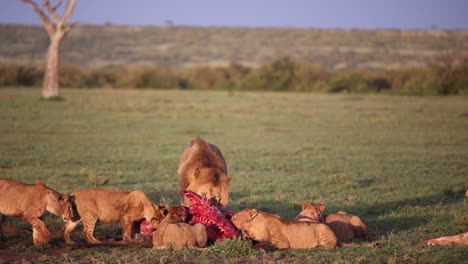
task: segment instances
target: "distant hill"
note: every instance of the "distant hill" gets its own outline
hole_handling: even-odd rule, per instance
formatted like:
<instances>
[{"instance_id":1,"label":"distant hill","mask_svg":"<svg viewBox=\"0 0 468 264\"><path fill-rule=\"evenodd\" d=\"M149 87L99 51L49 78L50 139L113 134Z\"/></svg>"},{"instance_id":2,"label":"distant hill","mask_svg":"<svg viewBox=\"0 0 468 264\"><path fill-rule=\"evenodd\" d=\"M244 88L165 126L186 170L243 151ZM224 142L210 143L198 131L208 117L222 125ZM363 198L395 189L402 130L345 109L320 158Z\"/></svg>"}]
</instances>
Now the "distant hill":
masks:
<instances>
[{"instance_id":1,"label":"distant hill","mask_svg":"<svg viewBox=\"0 0 468 264\"><path fill-rule=\"evenodd\" d=\"M84 66L90 66L142 64L171 66L206 65L224 65L235 62L253 66L263 64L282 57L304 60L314 64L319 64L331 69L352 68L380 69L423 64L429 62L435 55L448 51L453 51L461 55L468 55L468 31L412 31L390 30L337 30L285 28L243 28L221 27L181 27L177 26L167 27L151 26L77 25L66 38L62 46L62 63L78 64ZM48 37L43 28L36 26L12 25L1 24L0 29L0 62L12 63L42 64L48 44Z\"/></svg>"}]
</instances>

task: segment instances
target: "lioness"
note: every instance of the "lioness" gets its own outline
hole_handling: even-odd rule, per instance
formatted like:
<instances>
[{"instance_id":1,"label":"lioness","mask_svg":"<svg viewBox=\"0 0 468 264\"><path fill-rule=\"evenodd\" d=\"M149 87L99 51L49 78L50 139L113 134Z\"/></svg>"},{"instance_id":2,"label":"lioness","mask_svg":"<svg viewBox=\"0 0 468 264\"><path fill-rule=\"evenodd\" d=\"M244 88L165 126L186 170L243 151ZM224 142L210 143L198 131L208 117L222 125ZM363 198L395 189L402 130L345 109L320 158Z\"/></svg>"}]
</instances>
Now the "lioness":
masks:
<instances>
[{"instance_id":1,"label":"lioness","mask_svg":"<svg viewBox=\"0 0 468 264\"><path fill-rule=\"evenodd\" d=\"M468 231L464 233L455 235L436 238L425 241L424 241L427 245L434 246L444 246L461 245L468 246Z\"/></svg>"},{"instance_id":2,"label":"lioness","mask_svg":"<svg viewBox=\"0 0 468 264\"><path fill-rule=\"evenodd\" d=\"M307 249L320 247L323 248L333 248L337 247L337 239L334 233L327 225L319 223L299 222L284 221L280 216L248 208L241 211L232 217L233 224L239 229L245 232L246 237L259 242L261 246L266 245L281 249Z\"/></svg>"},{"instance_id":3,"label":"lioness","mask_svg":"<svg viewBox=\"0 0 468 264\"><path fill-rule=\"evenodd\" d=\"M101 242L93 236L95 225L98 220L103 223L109 224L114 223L120 223L123 233L123 241L131 240L132 236L132 226L133 222L144 218L150 222L152 226L156 228L164 217L162 211L141 191L137 190L129 192L115 190L97 189L85 189L74 192L76 208L78 215L64 225L62 229L62 235L66 244L71 244L75 243L70 238L70 233L80 221L83 221L83 234L86 240L91 243L96 244Z\"/></svg>"},{"instance_id":4,"label":"lioness","mask_svg":"<svg viewBox=\"0 0 468 264\"><path fill-rule=\"evenodd\" d=\"M345 212L341 211L332 214L326 215L321 215L326 207L322 204L315 204L305 200L302 204L302 211L296 216L295 221L302 221L319 222L327 224L332 229L336 236L340 241L345 242L350 241L354 239L367 239L367 228L363 221L357 216L351 215Z\"/></svg>"},{"instance_id":5,"label":"lioness","mask_svg":"<svg viewBox=\"0 0 468 264\"><path fill-rule=\"evenodd\" d=\"M61 194L51 189L38 180L34 185L31 185L7 179L0 179L0 237L4 236L2 226L7 216L16 217L22 217L33 226L33 241L34 245L38 245L47 244L51 237L47 228L40 218L46 210L47 211L61 217L66 221L73 217L72 203L73 197L66 194Z\"/></svg>"},{"instance_id":6,"label":"lioness","mask_svg":"<svg viewBox=\"0 0 468 264\"><path fill-rule=\"evenodd\" d=\"M180 190L180 198L182 206L190 203L183 194L183 190L188 190L198 194L198 195L205 196L209 199L214 199L223 206L227 206L229 201L229 190L231 179L227 174L227 167L223 156L220 150L215 145L207 143L199 137L194 139L188 147L184 151L181 156L179 163L178 171Z\"/></svg>"},{"instance_id":7,"label":"lioness","mask_svg":"<svg viewBox=\"0 0 468 264\"><path fill-rule=\"evenodd\" d=\"M153 234L153 249L174 249L178 250L188 248L205 247L208 239L206 228L203 224L199 224L191 225L184 222L186 218L186 211L184 207L178 206L179 207L170 208L169 212L160 224L158 229Z\"/></svg>"}]
</instances>

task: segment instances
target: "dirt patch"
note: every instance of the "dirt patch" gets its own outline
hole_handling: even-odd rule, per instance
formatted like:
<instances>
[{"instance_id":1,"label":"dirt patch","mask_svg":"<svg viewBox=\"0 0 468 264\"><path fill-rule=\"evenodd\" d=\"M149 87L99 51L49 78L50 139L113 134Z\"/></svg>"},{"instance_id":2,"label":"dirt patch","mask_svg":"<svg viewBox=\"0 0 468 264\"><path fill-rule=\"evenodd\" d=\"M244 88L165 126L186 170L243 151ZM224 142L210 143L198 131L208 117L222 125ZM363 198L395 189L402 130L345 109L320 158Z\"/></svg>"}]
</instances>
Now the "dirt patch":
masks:
<instances>
[{"instance_id":1,"label":"dirt patch","mask_svg":"<svg viewBox=\"0 0 468 264\"><path fill-rule=\"evenodd\" d=\"M459 117L464 118L468 118L468 112L463 112L465 113L461 113L459 116Z\"/></svg>"}]
</instances>

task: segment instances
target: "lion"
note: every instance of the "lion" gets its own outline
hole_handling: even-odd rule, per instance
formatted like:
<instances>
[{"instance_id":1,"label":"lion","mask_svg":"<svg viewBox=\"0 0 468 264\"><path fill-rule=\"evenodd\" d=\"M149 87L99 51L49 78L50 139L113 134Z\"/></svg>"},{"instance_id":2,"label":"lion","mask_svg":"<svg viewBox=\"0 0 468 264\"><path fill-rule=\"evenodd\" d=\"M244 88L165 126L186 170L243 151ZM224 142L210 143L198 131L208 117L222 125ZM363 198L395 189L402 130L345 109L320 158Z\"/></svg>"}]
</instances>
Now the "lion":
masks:
<instances>
[{"instance_id":1,"label":"lion","mask_svg":"<svg viewBox=\"0 0 468 264\"><path fill-rule=\"evenodd\" d=\"M357 216L351 215L345 212L341 211L331 214L323 216L322 214L325 208L324 204L315 204L305 200L302 204L302 211L296 216L295 221L306 221L318 223L324 223L328 225L333 231L338 239L342 242L346 242L351 241L355 239L367 239L367 228L363 221Z\"/></svg>"},{"instance_id":2,"label":"lion","mask_svg":"<svg viewBox=\"0 0 468 264\"><path fill-rule=\"evenodd\" d=\"M213 199L218 203L225 207L229 204L229 191L231 180L227 173L227 168L225 160L220 150L215 145L208 143L198 136L191 143L184 151L181 156L179 163L178 170L181 205L187 205L191 202L186 200L183 194L183 190L189 190L202 196L205 196L209 199Z\"/></svg>"},{"instance_id":3,"label":"lion","mask_svg":"<svg viewBox=\"0 0 468 264\"><path fill-rule=\"evenodd\" d=\"M446 246L459 245L468 246L468 232L464 233L455 235L436 238L425 241L423 242L427 244L427 245L434 246Z\"/></svg>"},{"instance_id":4,"label":"lion","mask_svg":"<svg viewBox=\"0 0 468 264\"><path fill-rule=\"evenodd\" d=\"M70 237L70 232L82 221L84 226L82 234L88 242L93 244L97 244L101 243L93 234L96 222L99 221L106 224L120 223L123 234L122 236L124 241L130 241L133 235L133 222L145 219L149 221L154 228L157 228L160 222L164 217L163 212L164 208L156 206L142 191L136 190L130 192L105 189L85 189L74 192L77 215L62 227L62 235L66 244L74 244Z\"/></svg>"},{"instance_id":5,"label":"lion","mask_svg":"<svg viewBox=\"0 0 468 264\"><path fill-rule=\"evenodd\" d=\"M257 209L247 208L234 215L231 220L238 229L244 232L247 237L258 242L260 246L271 246L280 249L299 249L322 248L337 248L337 238L331 229L327 225L319 223L302 222L296 221L285 221L280 216L256 210Z\"/></svg>"},{"instance_id":6,"label":"lion","mask_svg":"<svg viewBox=\"0 0 468 264\"><path fill-rule=\"evenodd\" d=\"M193 249L199 247L205 247L208 239L206 228L203 224L198 224L192 225L185 223L187 215L186 208L182 206L170 207L167 215L161 222L158 229L153 234L153 249L173 249L178 250L188 248Z\"/></svg>"},{"instance_id":7,"label":"lion","mask_svg":"<svg viewBox=\"0 0 468 264\"><path fill-rule=\"evenodd\" d=\"M66 194L61 194L50 188L40 181L36 181L34 185L27 184L7 179L0 179L0 237L3 237L4 234L2 226L7 216L14 217L21 217L31 224L33 229L33 241L34 245L43 245L48 243L52 237L46 226L41 220L42 215L47 211L58 216L67 221L73 217L73 196Z\"/></svg>"}]
</instances>

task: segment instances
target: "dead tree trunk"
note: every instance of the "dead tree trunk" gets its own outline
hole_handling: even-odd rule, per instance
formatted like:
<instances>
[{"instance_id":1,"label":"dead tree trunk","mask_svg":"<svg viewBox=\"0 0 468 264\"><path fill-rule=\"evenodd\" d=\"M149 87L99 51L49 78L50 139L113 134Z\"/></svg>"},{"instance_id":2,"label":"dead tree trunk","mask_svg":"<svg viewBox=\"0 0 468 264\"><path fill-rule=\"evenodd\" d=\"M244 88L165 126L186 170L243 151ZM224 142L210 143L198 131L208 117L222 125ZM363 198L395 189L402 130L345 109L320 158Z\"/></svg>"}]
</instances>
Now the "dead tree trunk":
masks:
<instances>
[{"instance_id":1,"label":"dead tree trunk","mask_svg":"<svg viewBox=\"0 0 468 264\"><path fill-rule=\"evenodd\" d=\"M67 25L68 21L70 18L76 4L76 0L68 0L63 16L59 17L55 10L61 5L62 0L57 1L56 5L52 7L49 0L43 0L43 6L49 16L31 0L20 0L31 7L40 17L42 23L50 38L50 43L47 51L46 64L42 94L42 97L47 99L61 96L60 95L59 76L59 56L61 43L67 32L71 31L71 26ZM54 25L50 22L49 15L53 19Z\"/></svg>"},{"instance_id":2,"label":"dead tree trunk","mask_svg":"<svg viewBox=\"0 0 468 264\"><path fill-rule=\"evenodd\" d=\"M46 66L42 93L42 97L47 98L56 97L60 97L59 80L59 56L60 46L63 36L61 37L57 31L51 41L47 51Z\"/></svg>"}]
</instances>

